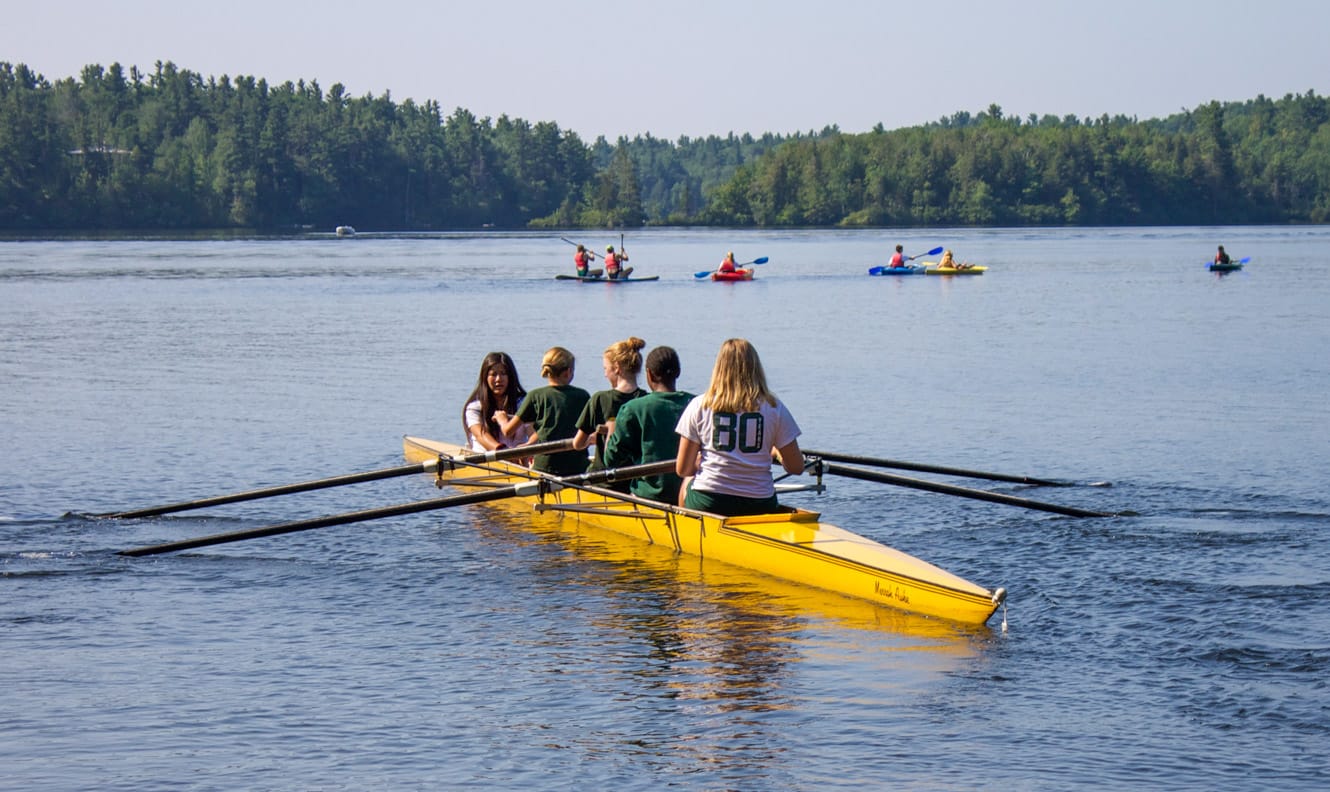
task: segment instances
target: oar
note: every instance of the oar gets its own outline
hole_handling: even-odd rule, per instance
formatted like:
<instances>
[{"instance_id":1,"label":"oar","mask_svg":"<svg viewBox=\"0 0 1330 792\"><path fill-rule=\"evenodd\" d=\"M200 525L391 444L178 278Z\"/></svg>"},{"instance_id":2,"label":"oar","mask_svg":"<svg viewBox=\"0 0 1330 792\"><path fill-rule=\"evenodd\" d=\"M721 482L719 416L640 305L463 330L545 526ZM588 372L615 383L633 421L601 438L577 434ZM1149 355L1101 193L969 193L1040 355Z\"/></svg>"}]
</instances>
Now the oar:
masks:
<instances>
[{"instance_id":1,"label":"oar","mask_svg":"<svg viewBox=\"0 0 1330 792\"><path fill-rule=\"evenodd\" d=\"M960 487L907 477L855 468L824 462L822 468L825 473L863 480L890 484L929 491L1056 513L1076 517L1107 517L1133 515L1133 512L1112 513L1096 512L979 490Z\"/></svg>"},{"instance_id":2,"label":"oar","mask_svg":"<svg viewBox=\"0 0 1330 792\"><path fill-rule=\"evenodd\" d=\"M1027 476L1020 476L932 465L902 461L811 450L804 449L805 456L815 456L831 462L841 462L962 477L976 478L1038 486L1062 487L1077 486L1077 482L1040 479Z\"/></svg>"},{"instance_id":3,"label":"oar","mask_svg":"<svg viewBox=\"0 0 1330 792\"><path fill-rule=\"evenodd\" d=\"M905 260L910 261L925 255L937 255L944 251L944 247L936 247L922 254L907 257ZM890 268L889 266L875 266L868 269L870 275L879 273Z\"/></svg>"},{"instance_id":4,"label":"oar","mask_svg":"<svg viewBox=\"0 0 1330 792\"><path fill-rule=\"evenodd\" d=\"M612 482L673 471L676 462L672 459L641 465L600 471L562 478L554 477L470 493L298 521L120 551L118 555L137 557L160 554L201 547L408 514L504 499L512 497L536 495L543 486L555 491L567 485L586 485Z\"/></svg>"},{"instance_id":5,"label":"oar","mask_svg":"<svg viewBox=\"0 0 1330 792\"><path fill-rule=\"evenodd\" d=\"M594 260L598 255L589 248L584 248L589 257ZM578 246L582 243L577 243L564 237L560 237L562 241L564 241L574 246Z\"/></svg>"},{"instance_id":6,"label":"oar","mask_svg":"<svg viewBox=\"0 0 1330 792\"><path fill-rule=\"evenodd\" d=\"M754 260L736 265L736 268L740 268L752 265L761 265L767 263L770 259L767 257L761 257ZM708 277L718 270L707 270L694 273L694 277L700 279Z\"/></svg>"},{"instance_id":7,"label":"oar","mask_svg":"<svg viewBox=\"0 0 1330 792\"><path fill-rule=\"evenodd\" d=\"M414 464L261 489L137 510L93 515L102 518L124 519L147 517L201 508L340 486L433 471L438 465L437 459ZM459 458L461 462L477 463L555 453L572 450L572 438L474 454Z\"/></svg>"}]
</instances>

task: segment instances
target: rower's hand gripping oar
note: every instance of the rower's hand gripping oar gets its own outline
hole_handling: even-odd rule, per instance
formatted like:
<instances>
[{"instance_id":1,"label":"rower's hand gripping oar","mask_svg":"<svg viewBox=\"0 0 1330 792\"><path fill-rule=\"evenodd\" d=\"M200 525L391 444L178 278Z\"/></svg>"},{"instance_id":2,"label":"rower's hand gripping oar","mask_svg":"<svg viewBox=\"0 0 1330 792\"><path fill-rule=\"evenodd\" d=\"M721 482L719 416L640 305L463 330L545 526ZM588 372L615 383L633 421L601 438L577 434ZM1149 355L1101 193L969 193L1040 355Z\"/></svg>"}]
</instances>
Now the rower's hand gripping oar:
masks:
<instances>
[{"instance_id":1,"label":"rower's hand gripping oar","mask_svg":"<svg viewBox=\"0 0 1330 792\"><path fill-rule=\"evenodd\" d=\"M96 517L122 519L147 517L226 504L347 485L433 471L438 465L438 460L430 460L420 463L266 488L137 510L93 515ZM566 439L468 455L456 460L460 462L477 463L555 453L572 450L572 439Z\"/></svg>"},{"instance_id":2,"label":"rower's hand gripping oar","mask_svg":"<svg viewBox=\"0 0 1330 792\"><path fill-rule=\"evenodd\" d=\"M389 517L538 494L544 491L557 491L565 486L592 485L666 473L674 469L675 461L671 459L637 466L602 470L568 477L550 477L482 491L310 519L120 551L118 555L136 557L160 554L195 548ZM441 462L479 462L485 454L459 458L444 458ZM535 445L522 448L530 449Z\"/></svg>"},{"instance_id":3,"label":"rower's hand gripping oar","mask_svg":"<svg viewBox=\"0 0 1330 792\"><path fill-rule=\"evenodd\" d=\"M907 257L905 261L912 261L924 255L937 255L943 252L944 248L940 246L921 254ZM872 266L868 271L870 275L877 274L890 269L890 266Z\"/></svg>"},{"instance_id":4,"label":"rower's hand gripping oar","mask_svg":"<svg viewBox=\"0 0 1330 792\"><path fill-rule=\"evenodd\" d=\"M761 265L769 262L769 257L761 257L751 261L736 265L736 268L741 268L753 265ZM694 273L694 277L698 279L708 278L719 270L707 270Z\"/></svg>"}]
</instances>

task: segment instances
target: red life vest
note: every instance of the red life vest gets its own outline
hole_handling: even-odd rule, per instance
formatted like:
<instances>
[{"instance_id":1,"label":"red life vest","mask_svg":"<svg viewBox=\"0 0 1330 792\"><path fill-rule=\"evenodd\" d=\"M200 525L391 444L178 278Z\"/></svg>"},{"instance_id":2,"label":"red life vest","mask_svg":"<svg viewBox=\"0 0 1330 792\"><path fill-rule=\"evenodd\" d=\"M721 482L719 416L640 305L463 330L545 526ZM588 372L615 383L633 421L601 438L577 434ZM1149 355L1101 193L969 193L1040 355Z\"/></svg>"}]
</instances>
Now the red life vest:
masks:
<instances>
[{"instance_id":1,"label":"red life vest","mask_svg":"<svg viewBox=\"0 0 1330 792\"><path fill-rule=\"evenodd\" d=\"M901 252L895 252L890 260L890 266L893 268L901 268L906 266L905 258Z\"/></svg>"},{"instance_id":2,"label":"red life vest","mask_svg":"<svg viewBox=\"0 0 1330 792\"><path fill-rule=\"evenodd\" d=\"M607 252L603 258L607 275L613 275L618 273L620 269L620 265L619 260L616 254Z\"/></svg>"},{"instance_id":3,"label":"red life vest","mask_svg":"<svg viewBox=\"0 0 1330 792\"><path fill-rule=\"evenodd\" d=\"M578 274L584 274L588 271L589 265L589 257L585 251L578 251L574 256L575 264Z\"/></svg>"}]
</instances>

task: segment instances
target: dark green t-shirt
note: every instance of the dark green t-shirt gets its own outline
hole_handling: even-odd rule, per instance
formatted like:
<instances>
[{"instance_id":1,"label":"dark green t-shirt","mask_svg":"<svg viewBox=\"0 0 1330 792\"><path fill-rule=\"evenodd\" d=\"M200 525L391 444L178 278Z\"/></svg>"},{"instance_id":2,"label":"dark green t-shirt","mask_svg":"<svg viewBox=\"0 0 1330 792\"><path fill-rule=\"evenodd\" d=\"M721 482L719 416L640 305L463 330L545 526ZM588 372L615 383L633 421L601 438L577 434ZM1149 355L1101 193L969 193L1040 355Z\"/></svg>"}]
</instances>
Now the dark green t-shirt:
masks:
<instances>
[{"instance_id":1,"label":"dark green t-shirt","mask_svg":"<svg viewBox=\"0 0 1330 792\"><path fill-rule=\"evenodd\" d=\"M621 467L676 458L680 436L675 431L680 416L693 397L690 393L674 391L670 392L654 392L623 405L617 416L614 433L606 443L604 462L607 467ZM633 479L630 490L634 495L671 504L676 504L681 479L673 473Z\"/></svg>"},{"instance_id":2,"label":"dark green t-shirt","mask_svg":"<svg viewBox=\"0 0 1330 792\"><path fill-rule=\"evenodd\" d=\"M577 430L577 418L587 403L590 397L587 391L572 385L556 386L547 385L533 389L526 396L516 414L520 420L533 425L538 443L574 437ZM535 470L561 476L581 474L587 470L588 457L585 451L572 451L536 456L533 466Z\"/></svg>"},{"instance_id":3,"label":"dark green t-shirt","mask_svg":"<svg viewBox=\"0 0 1330 792\"><path fill-rule=\"evenodd\" d=\"M646 395L647 391L639 388L632 392L625 393L614 390L598 391L592 395L577 419L576 429L595 436L595 448L590 470L600 470L605 468L604 457L604 436L594 434L597 426L612 418L617 418L623 406L638 398Z\"/></svg>"}]
</instances>

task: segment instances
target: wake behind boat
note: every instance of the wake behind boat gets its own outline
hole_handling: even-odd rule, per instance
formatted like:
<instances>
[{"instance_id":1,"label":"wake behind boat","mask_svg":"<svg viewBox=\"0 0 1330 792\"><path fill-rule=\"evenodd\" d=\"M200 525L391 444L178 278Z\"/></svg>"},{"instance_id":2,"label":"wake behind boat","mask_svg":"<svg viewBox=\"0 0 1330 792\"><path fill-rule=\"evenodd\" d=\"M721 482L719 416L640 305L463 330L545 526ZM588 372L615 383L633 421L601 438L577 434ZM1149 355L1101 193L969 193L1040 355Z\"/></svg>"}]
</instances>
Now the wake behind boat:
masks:
<instances>
[{"instance_id":1,"label":"wake behind boat","mask_svg":"<svg viewBox=\"0 0 1330 792\"><path fill-rule=\"evenodd\" d=\"M911 612L972 624L984 624L1005 600L1005 589L988 590L922 560L820 520L820 514L799 508L768 515L725 517L646 500L601 487L567 483L509 461L464 462L469 452L456 444L408 436L402 441L406 459L414 464L438 460L435 470L441 484L482 491L530 481L534 492L520 496L538 512L559 515L572 530L581 522L698 556L762 572L780 578Z\"/></svg>"}]
</instances>

